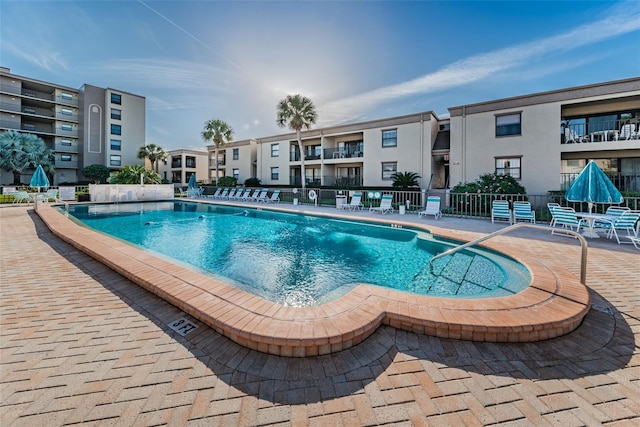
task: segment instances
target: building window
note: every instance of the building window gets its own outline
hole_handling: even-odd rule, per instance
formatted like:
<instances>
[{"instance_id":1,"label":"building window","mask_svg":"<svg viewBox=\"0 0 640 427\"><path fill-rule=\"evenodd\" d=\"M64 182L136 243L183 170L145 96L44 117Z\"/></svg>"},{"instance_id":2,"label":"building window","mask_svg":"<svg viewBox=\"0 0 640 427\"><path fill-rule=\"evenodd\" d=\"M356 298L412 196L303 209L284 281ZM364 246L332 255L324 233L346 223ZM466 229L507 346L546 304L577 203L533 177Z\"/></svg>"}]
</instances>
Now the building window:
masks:
<instances>
[{"instance_id":1,"label":"building window","mask_svg":"<svg viewBox=\"0 0 640 427\"><path fill-rule=\"evenodd\" d=\"M192 156L185 156L185 167L190 168L196 168L196 157Z\"/></svg>"},{"instance_id":2,"label":"building window","mask_svg":"<svg viewBox=\"0 0 640 427\"><path fill-rule=\"evenodd\" d=\"M397 172L397 162L383 162L382 165L382 180L391 180L391 176Z\"/></svg>"},{"instance_id":3,"label":"building window","mask_svg":"<svg viewBox=\"0 0 640 427\"><path fill-rule=\"evenodd\" d=\"M110 166L121 166L121 156L119 155L111 155L110 158Z\"/></svg>"},{"instance_id":4,"label":"building window","mask_svg":"<svg viewBox=\"0 0 640 427\"><path fill-rule=\"evenodd\" d=\"M72 131L73 129L72 125L68 124L62 124L61 127L62 130L65 131Z\"/></svg>"},{"instance_id":5,"label":"building window","mask_svg":"<svg viewBox=\"0 0 640 427\"><path fill-rule=\"evenodd\" d=\"M119 94L111 93L111 103L121 105L121 95Z\"/></svg>"},{"instance_id":6,"label":"building window","mask_svg":"<svg viewBox=\"0 0 640 427\"><path fill-rule=\"evenodd\" d=\"M516 179L521 179L521 157L516 157L514 158L495 158L495 173L498 175L509 175Z\"/></svg>"},{"instance_id":7,"label":"building window","mask_svg":"<svg viewBox=\"0 0 640 427\"><path fill-rule=\"evenodd\" d=\"M397 129L392 129L394 130L383 130L382 133L382 147L393 147L397 146Z\"/></svg>"},{"instance_id":8,"label":"building window","mask_svg":"<svg viewBox=\"0 0 640 427\"><path fill-rule=\"evenodd\" d=\"M271 179L274 180L279 180L279 167L271 167Z\"/></svg>"},{"instance_id":9,"label":"building window","mask_svg":"<svg viewBox=\"0 0 640 427\"><path fill-rule=\"evenodd\" d=\"M61 160L66 162L70 162L72 160L72 156L71 155L67 155L63 154L62 156L61 154Z\"/></svg>"},{"instance_id":10,"label":"building window","mask_svg":"<svg viewBox=\"0 0 640 427\"><path fill-rule=\"evenodd\" d=\"M272 144L271 147L271 157L278 157L279 155L279 144Z\"/></svg>"},{"instance_id":11,"label":"building window","mask_svg":"<svg viewBox=\"0 0 640 427\"><path fill-rule=\"evenodd\" d=\"M238 160L239 158L239 150L238 148L234 148L232 152L233 158L233 160Z\"/></svg>"},{"instance_id":12,"label":"building window","mask_svg":"<svg viewBox=\"0 0 640 427\"><path fill-rule=\"evenodd\" d=\"M32 114L36 114L36 109L31 107L23 107L23 113Z\"/></svg>"},{"instance_id":13,"label":"building window","mask_svg":"<svg viewBox=\"0 0 640 427\"><path fill-rule=\"evenodd\" d=\"M60 144L63 146L71 146L72 144L71 140L66 139L62 139L61 141L60 139Z\"/></svg>"},{"instance_id":14,"label":"building window","mask_svg":"<svg viewBox=\"0 0 640 427\"><path fill-rule=\"evenodd\" d=\"M172 156L171 159L171 167L174 168L181 168L182 166L182 157L180 156Z\"/></svg>"},{"instance_id":15,"label":"building window","mask_svg":"<svg viewBox=\"0 0 640 427\"><path fill-rule=\"evenodd\" d=\"M237 181L239 178L239 170L238 168L234 168L232 171L233 172L233 176Z\"/></svg>"},{"instance_id":16,"label":"building window","mask_svg":"<svg viewBox=\"0 0 640 427\"><path fill-rule=\"evenodd\" d=\"M61 114L71 116L72 114L72 110L64 108L61 109Z\"/></svg>"},{"instance_id":17,"label":"building window","mask_svg":"<svg viewBox=\"0 0 640 427\"><path fill-rule=\"evenodd\" d=\"M110 149L116 151L121 151L121 140L113 139L111 139L110 142Z\"/></svg>"},{"instance_id":18,"label":"building window","mask_svg":"<svg viewBox=\"0 0 640 427\"><path fill-rule=\"evenodd\" d=\"M111 124L111 134L117 135L121 135L121 125Z\"/></svg>"},{"instance_id":19,"label":"building window","mask_svg":"<svg viewBox=\"0 0 640 427\"><path fill-rule=\"evenodd\" d=\"M63 92L62 94L61 92L61 98L64 100L68 100L66 101L73 100L73 96L71 94Z\"/></svg>"},{"instance_id":20,"label":"building window","mask_svg":"<svg viewBox=\"0 0 640 427\"><path fill-rule=\"evenodd\" d=\"M22 126L22 129L25 130L31 130L35 131L36 129L36 128L35 124L28 123L24 123Z\"/></svg>"},{"instance_id":21,"label":"building window","mask_svg":"<svg viewBox=\"0 0 640 427\"><path fill-rule=\"evenodd\" d=\"M503 136L521 135L521 113L514 113L516 114L501 115L495 117L496 129L495 133L496 137Z\"/></svg>"},{"instance_id":22,"label":"building window","mask_svg":"<svg viewBox=\"0 0 640 427\"><path fill-rule=\"evenodd\" d=\"M121 120L121 110L112 108L111 111L111 118L117 120Z\"/></svg>"}]
</instances>

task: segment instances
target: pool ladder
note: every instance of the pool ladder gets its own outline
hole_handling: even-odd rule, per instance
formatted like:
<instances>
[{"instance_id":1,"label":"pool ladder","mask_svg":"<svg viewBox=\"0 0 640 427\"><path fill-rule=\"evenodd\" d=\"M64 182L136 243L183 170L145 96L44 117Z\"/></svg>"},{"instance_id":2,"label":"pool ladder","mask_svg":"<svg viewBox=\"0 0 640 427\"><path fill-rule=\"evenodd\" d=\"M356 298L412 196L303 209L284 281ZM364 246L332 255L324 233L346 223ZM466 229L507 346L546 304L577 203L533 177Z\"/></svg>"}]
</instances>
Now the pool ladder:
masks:
<instances>
[{"instance_id":1,"label":"pool ladder","mask_svg":"<svg viewBox=\"0 0 640 427\"><path fill-rule=\"evenodd\" d=\"M556 231L569 234L575 237L580 241L581 247L580 274L580 281L584 286L586 283L587 257L587 251L588 245L586 239L581 235L579 233L572 230L564 229L559 230L555 228L546 226L542 226L524 223L518 223L492 233L474 240L458 246L436 255L430 259L429 263L431 272L433 275L433 262L438 259L455 253L466 248L470 247L499 235L505 234L514 230L521 228L530 228L547 231Z\"/></svg>"}]
</instances>

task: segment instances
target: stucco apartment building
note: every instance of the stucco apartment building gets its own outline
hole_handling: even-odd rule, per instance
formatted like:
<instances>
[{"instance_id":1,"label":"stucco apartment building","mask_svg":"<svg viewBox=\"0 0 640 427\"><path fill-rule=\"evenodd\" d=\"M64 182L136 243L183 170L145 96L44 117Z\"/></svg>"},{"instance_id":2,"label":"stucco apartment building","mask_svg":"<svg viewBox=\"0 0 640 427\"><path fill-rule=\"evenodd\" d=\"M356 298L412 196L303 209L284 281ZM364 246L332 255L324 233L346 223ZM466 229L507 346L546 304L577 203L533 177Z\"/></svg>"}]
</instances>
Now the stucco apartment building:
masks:
<instances>
[{"instance_id":1,"label":"stucco apartment building","mask_svg":"<svg viewBox=\"0 0 640 427\"><path fill-rule=\"evenodd\" d=\"M13 74L5 67L0 67L0 133L11 130L34 134L43 139L55 156L55 170L52 185L68 182L74 183L85 178L80 174L83 167L94 164L102 164L115 172L125 165L144 164L137 156L138 148L145 144L145 125L146 101L144 97L111 88L101 88L86 84L77 89ZM12 183L12 174L4 172L0 177L0 184ZM27 171L22 179L23 183L29 182L31 171Z\"/></svg>"},{"instance_id":2,"label":"stucco apartment building","mask_svg":"<svg viewBox=\"0 0 640 427\"><path fill-rule=\"evenodd\" d=\"M391 175L396 172L414 172L420 175L421 188L438 189L450 188L461 182L475 181L481 174L494 172L513 175L525 186L529 194L545 194L548 190L562 190L590 160L595 160L613 179L620 189L640 192L640 78L627 79L448 108L451 117L443 120L431 111L397 117L310 130L302 132L305 161L305 178L307 186L386 187L391 185ZM301 186L300 154L295 133L257 138L256 175L265 186Z\"/></svg>"},{"instance_id":3,"label":"stucco apartment building","mask_svg":"<svg viewBox=\"0 0 640 427\"><path fill-rule=\"evenodd\" d=\"M253 139L235 141L225 144L218 148L217 159L215 149L213 145L207 146L209 162L209 182L216 182L216 161L217 163L218 177L227 176L234 176L237 180L238 184L243 184L246 179L257 177L257 161L256 157L257 149L257 142Z\"/></svg>"},{"instance_id":4,"label":"stucco apartment building","mask_svg":"<svg viewBox=\"0 0 640 427\"><path fill-rule=\"evenodd\" d=\"M209 183L208 160L208 151L185 149L166 151L167 156L165 160L158 163L158 173L162 179L174 184L176 188L187 186L192 173L196 175L196 181L200 183Z\"/></svg>"}]
</instances>

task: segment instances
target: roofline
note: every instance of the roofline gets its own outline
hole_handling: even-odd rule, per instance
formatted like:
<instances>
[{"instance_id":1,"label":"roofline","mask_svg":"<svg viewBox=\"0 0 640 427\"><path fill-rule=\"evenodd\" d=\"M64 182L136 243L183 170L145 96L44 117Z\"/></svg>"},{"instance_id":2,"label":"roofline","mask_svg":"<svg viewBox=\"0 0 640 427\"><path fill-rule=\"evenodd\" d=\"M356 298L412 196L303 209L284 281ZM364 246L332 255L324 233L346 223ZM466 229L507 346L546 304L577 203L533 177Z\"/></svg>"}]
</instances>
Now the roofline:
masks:
<instances>
[{"instance_id":1,"label":"roofline","mask_svg":"<svg viewBox=\"0 0 640 427\"><path fill-rule=\"evenodd\" d=\"M178 154L191 154L208 155L208 151L204 151L192 149L174 149L176 150L171 150L167 151L167 154L171 155Z\"/></svg>"},{"instance_id":2,"label":"roofline","mask_svg":"<svg viewBox=\"0 0 640 427\"><path fill-rule=\"evenodd\" d=\"M258 141L252 138L248 139L228 142L219 147L219 149L224 149L229 147L232 148L238 146L245 146L249 145L254 144ZM206 146L208 151L210 151L214 150L214 145L212 144Z\"/></svg>"},{"instance_id":3,"label":"roofline","mask_svg":"<svg viewBox=\"0 0 640 427\"><path fill-rule=\"evenodd\" d=\"M451 117L460 116L464 114L472 114L512 108L517 108L530 105L573 100L584 98L621 93L640 90L640 76L626 79L599 83L531 94L483 102L479 103L469 104L448 108Z\"/></svg>"},{"instance_id":4,"label":"roofline","mask_svg":"<svg viewBox=\"0 0 640 427\"><path fill-rule=\"evenodd\" d=\"M76 92L79 92L79 89L70 87L63 85L45 81L23 76L17 74L11 73L10 68L2 66L0 66L0 75L10 77L14 77L18 79L34 83L55 87L60 89L64 89Z\"/></svg>"},{"instance_id":5,"label":"roofline","mask_svg":"<svg viewBox=\"0 0 640 427\"><path fill-rule=\"evenodd\" d=\"M301 132L302 138L306 139L328 135L350 132L355 132L367 129L382 127L387 127L404 124L417 122L425 120L430 121L432 115L435 120L440 120L435 112L431 111L423 112L406 115L360 122L325 127ZM295 131L284 134L269 136L255 139L259 144L280 141L287 139L296 139Z\"/></svg>"}]
</instances>

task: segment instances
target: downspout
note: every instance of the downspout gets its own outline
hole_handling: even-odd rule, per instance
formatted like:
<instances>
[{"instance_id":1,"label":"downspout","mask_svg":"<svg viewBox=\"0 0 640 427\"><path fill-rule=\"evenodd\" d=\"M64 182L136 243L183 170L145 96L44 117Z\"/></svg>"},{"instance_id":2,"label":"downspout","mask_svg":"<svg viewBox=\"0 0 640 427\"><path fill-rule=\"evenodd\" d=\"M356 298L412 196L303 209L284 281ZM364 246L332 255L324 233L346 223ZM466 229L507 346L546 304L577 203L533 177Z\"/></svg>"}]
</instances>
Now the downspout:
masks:
<instances>
[{"instance_id":1,"label":"downspout","mask_svg":"<svg viewBox=\"0 0 640 427\"><path fill-rule=\"evenodd\" d=\"M461 161L462 175L462 183L467 182L466 175L466 106L462 106L462 157Z\"/></svg>"},{"instance_id":2,"label":"downspout","mask_svg":"<svg viewBox=\"0 0 640 427\"><path fill-rule=\"evenodd\" d=\"M424 172L424 117L423 119L424 113L421 113L420 118L420 172L421 177L425 176Z\"/></svg>"}]
</instances>

